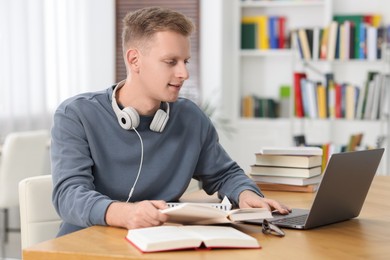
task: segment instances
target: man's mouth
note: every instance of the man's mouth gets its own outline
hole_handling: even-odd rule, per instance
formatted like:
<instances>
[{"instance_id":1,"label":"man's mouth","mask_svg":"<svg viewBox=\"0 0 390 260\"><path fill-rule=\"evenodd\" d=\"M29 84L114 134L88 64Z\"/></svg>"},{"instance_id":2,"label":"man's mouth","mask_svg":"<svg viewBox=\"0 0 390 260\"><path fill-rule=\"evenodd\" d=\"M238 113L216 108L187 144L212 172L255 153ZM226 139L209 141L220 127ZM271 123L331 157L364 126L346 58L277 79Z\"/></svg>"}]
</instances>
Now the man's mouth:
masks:
<instances>
[{"instance_id":1,"label":"man's mouth","mask_svg":"<svg viewBox=\"0 0 390 260\"><path fill-rule=\"evenodd\" d=\"M168 86L179 88L183 85L179 83L180 84L176 84L168 83Z\"/></svg>"}]
</instances>

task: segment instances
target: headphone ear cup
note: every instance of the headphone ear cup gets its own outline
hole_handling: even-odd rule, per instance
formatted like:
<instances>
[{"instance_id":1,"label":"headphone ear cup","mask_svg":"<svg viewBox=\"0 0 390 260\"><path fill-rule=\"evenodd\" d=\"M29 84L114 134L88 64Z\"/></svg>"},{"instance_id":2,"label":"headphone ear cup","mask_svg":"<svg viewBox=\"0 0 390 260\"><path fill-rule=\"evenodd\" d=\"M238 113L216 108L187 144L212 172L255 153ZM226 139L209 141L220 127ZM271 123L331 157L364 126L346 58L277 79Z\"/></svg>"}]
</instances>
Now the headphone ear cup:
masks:
<instances>
[{"instance_id":1,"label":"headphone ear cup","mask_svg":"<svg viewBox=\"0 0 390 260\"><path fill-rule=\"evenodd\" d=\"M139 115L135 109L131 107L125 107L120 113L118 120L119 123L123 129L130 130L134 127L134 128L138 127L140 121L139 116Z\"/></svg>"},{"instance_id":2,"label":"headphone ear cup","mask_svg":"<svg viewBox=\"0 0 390 260\"><path fill-rule=\"evenodd\" d=\"M154 116L154 117L150 125L150 130L157 132L162 132L164 129L169 118L169 116L164 110L160 109L159 109Z\"/></svg>"}]
</instances>

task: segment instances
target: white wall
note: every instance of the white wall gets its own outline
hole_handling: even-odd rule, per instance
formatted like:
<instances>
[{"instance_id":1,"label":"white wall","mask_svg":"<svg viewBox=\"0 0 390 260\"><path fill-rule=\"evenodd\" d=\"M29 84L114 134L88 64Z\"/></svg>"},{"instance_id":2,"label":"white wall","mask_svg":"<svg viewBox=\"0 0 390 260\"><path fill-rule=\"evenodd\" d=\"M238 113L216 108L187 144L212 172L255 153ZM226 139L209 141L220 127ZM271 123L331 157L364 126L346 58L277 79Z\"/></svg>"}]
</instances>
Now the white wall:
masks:
<instances>
[{"instance_id":1,"label":"white wall","mask_svg":"<svg viewBox=\"0 0 390 260\"><path fill-rule=\"evenodd\" d=\"M220 66L222 63L222 9L222 0L200 0L200 19L201 17L200 26L200 72L201 78L200 80L202 88L201 90L203 99L219 100L219 96L222 83L222 66Z\"/></svg>"},{"instance_id":2,"label":"white wall","mask_svg":"<svg viewBox=\"0 0 390 260\"><path fill-rule=\"evenodd\" d=\"M226 39L230 33L223 30L228 29L227 23L232 20L231 17L226 17L226 13L231 13L226 9L233 5L229 3L234 0L201 0L200 9L200 15L201 19L200 26L200 74L201 78L200 80L202 88L201 91L202 101L206 100L212 102L212 104L218 108L218 117L229 118L229 104L223 104L222 100L227 99L223 97L225 89L232 89L227 85L232 84L231 73L229 73L230 66L224 66L222 65L229 62L229 55L226 55L227 44ZM230 136L226 134L223 130L217 127L219 134L221 143L230 155L233 148L229 140Z\"/></svg>"}]
</instances>

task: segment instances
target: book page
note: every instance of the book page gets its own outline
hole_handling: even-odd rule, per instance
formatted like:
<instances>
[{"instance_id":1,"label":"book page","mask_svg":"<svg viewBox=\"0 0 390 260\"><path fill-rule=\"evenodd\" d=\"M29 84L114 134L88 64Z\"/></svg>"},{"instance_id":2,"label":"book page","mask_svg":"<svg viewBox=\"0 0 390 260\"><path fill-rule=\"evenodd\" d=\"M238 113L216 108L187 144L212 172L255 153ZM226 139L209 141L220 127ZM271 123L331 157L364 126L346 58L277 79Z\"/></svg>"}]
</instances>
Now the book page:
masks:
<instances>
[{"instance_id":1,"label":"book page","mask_svg":"<svg viewBox=\"0 0 390 260\"><path fill-rule=\"evenodd\" d=\"M231 223L235 221L248 220L253 219L257 219L272 218L271 212L266 209L262 208L254 208L238 209L227 211L222 210L199 204L190 204L184 203L174 207L161 210L161 212L167 214L169 218L168 222L174 223L189 224L218 224Z\"/></svg>"},{"instance_id":2,"label":"book page","mask_svg":"<svg viewBox=\"0 0 390 260\"><path fill-rule=\"evenodd\" d=\"M211 224L218 224L233 223L237 221L241 221L248 220L258 219L273 218L272 213L268 210L264 208L245 208L241 209L235 209L228 212L226 216L222 217L210 218L204 220L200 220L193 223L194 224L202 225Z\"/></svg>"},{"instance_id":3,"label":"book page","mask_svg":"<svg viewBox=\"0 0 390 260\"><path fill-rule=\"evenodd\" d=\"M222 226L181 226L180 228L199 237L203 242L205 246L210 248L217 247L245 248L256 248L260 247L257 240L254 238L232 227Z\"/></svg>"},{"instance_id":4,"label":"book page","mask_svg":"<svg viewBox=\"0 0 390 260\"><path fill-rule=\"evenodd\" d=\"M225 196L221 203L204 203L190 202L186 202L190 204L195 204L200 205L207 206L219 209L226 211L231 210L232 206L232 205L228 198ZM182 202L167 202L168 207L175 207L180 205L184 203Z\"/></svg>"},{"instance_id":5,"label":"book page","mask_svg":"<svg viewBox=\"0 0 390 260\"><path fill-rule=\"evenodd\" d=\"M205 247L212 248L260 248L258 240L232 227L222 226L197 226L161 226L135 229L129 230L126 239L141 251L144 252L152 252L196 248L201 247L203 242Z\"/></svg>"},{"instance_id":6,"label":"book page","mask_svg":"<svg viewBox=\"0 0 390 260\"><path fill-rule=\"evenodd\" d=\"M265 208L242 208L244 209L239 209L231 210L229 213L228 218L233 221L249 220L256 219L260 219L271 218L273 217L271 211Z\"/></svg>"},{"instance_id":7,"label":"book page","mask_svg":"<svg viewBox=\"0 0 390 260\"><path fill-rule=\"evenodd\" d=\"M126 239L140 250L144 252L161 251L182 249L187 248L197 248L202 244L202 240L196 235L192 233L187 232L183 230L178 226L159 226L155 227L152 227L136 229L129 230Z\"/></svg>"},{"instance_id":8,"label":"book page","mask_svg":"<svg viewBox=\"0 0 390 260\"><path fill-rule=\"evenodd\" d=\"M161 212L169 216L169 222L187 224L196 223L200 221L204 221L210 219L221 219L225 221L222 223L228 223L229 221L227 217L228 213L225 211L215 208L199 204L189 203L184 203L174 207L161 210Z\"/></svg>"}]
</instances>

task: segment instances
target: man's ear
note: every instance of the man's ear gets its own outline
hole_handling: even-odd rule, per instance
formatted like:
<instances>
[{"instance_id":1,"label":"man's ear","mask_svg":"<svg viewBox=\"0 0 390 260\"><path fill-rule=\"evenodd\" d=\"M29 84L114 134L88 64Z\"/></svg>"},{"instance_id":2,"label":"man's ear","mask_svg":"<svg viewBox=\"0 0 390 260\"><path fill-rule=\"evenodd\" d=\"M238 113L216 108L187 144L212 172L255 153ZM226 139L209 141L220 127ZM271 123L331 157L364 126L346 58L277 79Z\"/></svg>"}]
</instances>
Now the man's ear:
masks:
<instances>
[{"instance_id":1,"label":"man's ear","mask_svg":"<svg viewBox=\"0 0 390 260\"><path fill-rule=\"evenodd\" d=\"M130 70L133 71L138 72L139 70L139 56L140 54L138 50L136 49L128 49L126 53L126 60Z\"/></svg>"}]
</instances>

